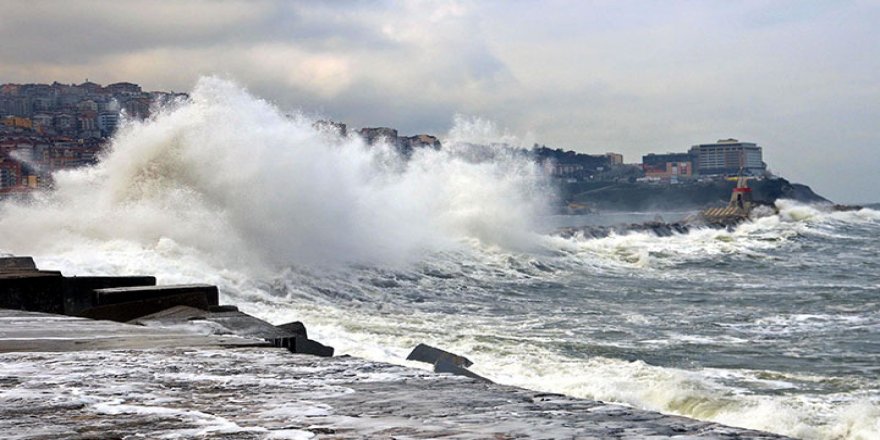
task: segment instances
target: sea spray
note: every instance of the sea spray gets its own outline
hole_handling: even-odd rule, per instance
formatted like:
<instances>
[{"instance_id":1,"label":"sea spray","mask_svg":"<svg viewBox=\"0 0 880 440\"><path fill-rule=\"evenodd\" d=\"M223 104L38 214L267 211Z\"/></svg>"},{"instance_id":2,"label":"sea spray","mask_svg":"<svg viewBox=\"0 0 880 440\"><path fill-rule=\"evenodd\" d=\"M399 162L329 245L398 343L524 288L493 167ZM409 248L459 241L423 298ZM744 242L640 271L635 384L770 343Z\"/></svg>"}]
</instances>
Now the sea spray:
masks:
<instances>
[{"instance_id":1,"label":"sea spray","mask_svg":"<svg viewBox=\"0 0 880 440\"><path fill-rule=\"evenodd\" d=\"M190 102L179 103L142 122L128 121L117 133L106 156L93 168L62 172L55 176L57 190L29 205L6 206L0 218L0 244L6 251L51 255L73 252L87 243L125 240L150 248L164 239L209 255L223 266L237 266L252 261L278 268L293 264L397 264L420 257L421 253L457 247L462 240L475 239L502 246L528 247L534 218L547 207L546 182L538 167L521 155L501 152L492 156L491 161L476 161L468 154L467 131L459 129L443 150L419 149L407 162L388 145L367 145L358 137L337 138L313 127L314 121L301 115L289 116L227 81L206 77L197 84Z\"/></svg>"}]
</instances>

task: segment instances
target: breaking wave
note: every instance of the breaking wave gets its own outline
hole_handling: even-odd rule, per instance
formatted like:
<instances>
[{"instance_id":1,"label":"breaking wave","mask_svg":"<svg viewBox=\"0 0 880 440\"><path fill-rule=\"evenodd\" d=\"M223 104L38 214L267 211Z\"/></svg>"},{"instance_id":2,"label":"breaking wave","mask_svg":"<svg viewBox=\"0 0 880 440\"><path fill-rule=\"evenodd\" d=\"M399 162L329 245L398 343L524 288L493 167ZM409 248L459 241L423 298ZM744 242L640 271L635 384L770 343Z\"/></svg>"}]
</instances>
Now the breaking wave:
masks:
<instances>
[{"instance_id":1,"label":"breaking wave","mask_svg":"<svg viewBox=\"0 0 880 440\"><path fill-rule=\"evenodd\" d=\"M463 238L510 247L529 246L531 224L546 204L543 176L533 163L499 149L490 161L475 161L468 153L467 135L484 136L491 126L464 120L442 151L422 149L406 163L389 145L367 146L356 135L343 138L312 127L314 121L302 115L288 116L265 101L253 97L230 82L206 77L197 84L191 100L163 110L146 122L128 122L114 138L111 149L95 168L57 173L57 190L28 206L5 206L0 224L4 233L0 244L9 251L50 255L70 252L89 243L123 240L158 250L169 242L199 251L231 266L255 259L269 265L400 262L420 257L420 252L455 248Z\"/></svg>"}]
</instances>

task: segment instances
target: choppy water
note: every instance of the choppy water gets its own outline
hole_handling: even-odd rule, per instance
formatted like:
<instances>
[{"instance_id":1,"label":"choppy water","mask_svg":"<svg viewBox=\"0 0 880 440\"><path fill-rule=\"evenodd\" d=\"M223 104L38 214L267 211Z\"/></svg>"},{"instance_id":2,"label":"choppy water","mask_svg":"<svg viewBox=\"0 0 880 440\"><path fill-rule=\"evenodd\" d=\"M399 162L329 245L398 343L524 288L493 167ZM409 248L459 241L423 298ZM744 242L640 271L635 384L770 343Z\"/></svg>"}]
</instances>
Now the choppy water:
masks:
<instances>
[{"instance_id":1,"label":"choppy water","mask_svg":"<svg viewBox=\"0 0 880 440\"><path fill-rule=\"evenodd\" d=\"M833 213L781 201L781 215L754 220L732 231L704 230L663 238L641 233L597 239L563 239L546 232L561 223L614 222L616 218L547 217L546 183L540 169L500 150L492 160L476 160L465 143L498 139L488 123L462 119L444 141L444 152L423 151L404 164L388 148L368 148L356 139L340 139L315 131L306 117L285 118L275 108L222 81L207 78L193 92L193 102L163 112L156 119L124 128L110 154L97 168L58 175L58 190L33 204L0 206L0 251L36 255L39 265L73 274L151 273L165 283L198 281L219 284L225 300L272 321L304 320L315 338L335 346L339 352L399 363L417 342L430 343L473 358L477 372L499 382L608 401L807 438L880 438L880 223L877 209Z\"/></svg>"}]
</instances>

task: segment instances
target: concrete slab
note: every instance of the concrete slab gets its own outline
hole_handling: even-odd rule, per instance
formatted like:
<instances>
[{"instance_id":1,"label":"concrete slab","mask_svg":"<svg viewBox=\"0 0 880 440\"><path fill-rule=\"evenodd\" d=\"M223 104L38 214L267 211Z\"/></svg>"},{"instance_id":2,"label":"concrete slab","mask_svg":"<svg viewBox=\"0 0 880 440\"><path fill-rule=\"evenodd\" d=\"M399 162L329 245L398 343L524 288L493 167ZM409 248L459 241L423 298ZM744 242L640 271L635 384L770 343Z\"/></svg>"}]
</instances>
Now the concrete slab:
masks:
<instances>
[{"instance_id":1,"label":"concrete slab","mask_svg":"<svg viewBox=\"0 0 880 440\"><path fill-rule=\"evenodd\" d=\"M185 294L197 294L204 295L208 305L215 306L219 304L218 299L218 290L216 286L205 284L187 284L183 285L173 285L124 287L95 289L95 305L98 306L145 300L163 297Z\"/></svg>"},{"instance_id":2,"label":"concrete slab","mask_svg":"<svg viewBox=\"0 0 880 440\"><path fill-rule=\"evenodd\" d=\"M27 439L166 438L245 439L311 438L342 439L408 438L501 439L526 438L645 438L776 439L780 436L599 402L527 390L470 379L348 357L325 358L292 354L286 350L262 346L237 338L199 337L186 332L22 311L0 310L0 430L5 438Z\"/></svg>"},{"instance_id":3,"label":"concrete slab","mask_svg":"<svg viewBox=\"0 0 880 440\"><path fill-rule=\"evenodd\" d=\"M21 439L176 438L231 439L436 439L593 439L699 438L704 439L776 439L780 436L594 401L532 391L349 357L325 358L297 355L278 349L254 348L180 348L168 349L55 353L0 353L0 430L5 437Z\"/></svg>"},{"instance_id":4,"label":"concrete slab","mask_svg":"<svg viewBox=\"0 0 880 440\"><path fill-rule=\"evenodd\" d=\"M0 353L13 352L55 352L182 347L215 347L272 346L264 341L233 336L207 336L181 330L150 328L107 321L103 321L26 311L0 309Z\"/></svg>"},{"instance_id":5,"label":"concrete slab","mask_svg":"<svg viewBox=\"0 0 880 440\"><path fill-rule=\"evenodd\" d=\"M464 368L470 367L474 363L465 357L434 347L421 343L414 348L408 356L406 360L411 360L423 362L431 364L436 364L442 360L457 366Z\"/></svg>"},{"instance_id":6,"label":"concrete slab","mask_svg":"<svg viewBox=\"0 0 880 440\"><path fill-rule=\"evenodd\" d=\"M301 335L275 326L268 322L236 310L220 312L212 312L188 306L177 306L168 309L132 320L130 323L151 327L192 327L195 332L208 332L214 334L231 334L262 339L290 338Z\"/></svg>"},{"instance_id":7,"label":"concrete slab","mask_svg":"<svg viewBox=\"0 0 880 440\"><path fill-rule=\"evenodd\" d=\"M64 313L64 298L63 278L60 272L52 271L40 271L36 271L0 273L0 308L14 309L52 313Z\"/></svg>"},{"instance_id":8,"label":"concrete slab","mask_svg":"<svg viewBox=\"0 0 880 440\"><path fill-rule=\"evenodd\" d=\"M99 289L94 290L96 306L79 312L79 316L95 319L113 320L119 322L125 322L173 307L182 305L207 310L218 305L218 290L216 286L203 284L179 285L147 286Z\"/></svg>"},{"instance_id":9,"label":"concrete slab","mask_svg":"<svg viewBox=\"0 0 880 440\"><path fill-rule=\"evenodd\" d=\"M7 273L27 271L36 271L37 268L32 257L0 257L0 273Z\"/></svg>"},{"instance_id":10,"label":"concrete slab","mask_svg":"<svg viewBox=\"0 0 880 440\"><path fill-rule=\"evenodd\" d=\"M97 305L97 299L94 290L99 289L144 286L156 286L156 278L153 276L74 276L64 278L64 313L68 315L77 316L83 311Z\"/></svg>"}]
</instances>

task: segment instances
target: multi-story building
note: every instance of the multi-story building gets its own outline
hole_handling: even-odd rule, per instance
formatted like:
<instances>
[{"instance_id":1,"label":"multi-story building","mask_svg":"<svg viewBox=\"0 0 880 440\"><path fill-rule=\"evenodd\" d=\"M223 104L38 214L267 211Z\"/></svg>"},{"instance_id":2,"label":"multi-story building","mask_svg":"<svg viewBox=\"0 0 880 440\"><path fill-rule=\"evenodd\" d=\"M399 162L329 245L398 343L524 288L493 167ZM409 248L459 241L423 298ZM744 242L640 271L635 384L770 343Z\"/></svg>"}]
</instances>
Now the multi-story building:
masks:
<instances>
[{"instance_id":1,"label":"multi-story building","mask_svg":"<svg viewBox=\"0 0 880 440\"><path fill-rule=\"evenodd\" d=\"M690 155L693 156L697 173L701 175L736 175L742 170L745 174L754 175L763 174L766 170L766 165L762 159L762 148L753 143L747 142L741 142L735 139L725 139L715 143L694 145L690 150Z\"/></svg>"},{"instance_id":2,"label":"multi-story building","mask_svg":"<svg viewBox=\"0 0 880 440\"><path fill-rule=\"evenodd\" d=\"M693 177L695 173L694 164L695 160L691 153L669 153L659 154L651 153L642 157L642 168L646 177L676 182L681 178L689 178Z\"/></svg>"},{"instance_id":3,"label":"multi-story building","mask_svg":"<svg viewBox=\"0 0 880 440\"><path fill-rule=\"evenodd\" d=\"M642 156L642 164L645 166L665 168L667 163L672 163L693 162L693 156L689 153L667 153L659 154L652 153Z\"/></svg>"},{"instance_id":4,"label":"multi-story building","mask_svg":"<svg viewBox=\"0 0 880 440\"><path fill-rule=\"evenodd\" d=\"M110 137L115 131L118 125L119 121L119 111L106 111L102 112L98 115L97 124L98 128L104 137Z\"/></svg>"},{"instance_id":5,"label":"multi-story building","mask_svg":"<svg viewBox=\"0 0 880 440\"><path fill-rule=\"evenodd\" d=\"M13 188L19 185L19 177L21 173L21 164L17 161L0 156L0 190L11 188Z\"/></svg>"},{"instance_id":6,"label":"multi-story building","mask_svg":"<svg viewBox=\"0 0 880 440\"><path fill-rule=\"evenodd\" d=\"M142 93L142 90L140 86L136 84L125 82L120 82L118 83L110 84L104 87L104 92L111 94L127 95L125 94L136 95Z\"/></svg>"},{"instance_id":7,"label":"multi-story building","mask_svg":"<svg viewBox=\"0 0 880 440\"><path fill-rule=\"evenodd\" d=\"M609 164L614 165L623 165L623 159L624 161L623 155L619 153L609 152L604 155L609 159Z\"/></svg>"},{"instance_id":8,"label":"multi-story building","mask_svg":"<svg viewBox=\"0 0 880 440\"><path fill-rule=\"evenodd\" d=\"M52 171L96 163L100 153L121 122L123 111L126 118L143 118L148 116L154 103L159 104L187 98L187 94L160 92L144 92L137 84L122 82L103 87L88 80L81 84L0 84L0 198L10 193L24 192L52 184Z\"/></svg>"}]
</instances>

